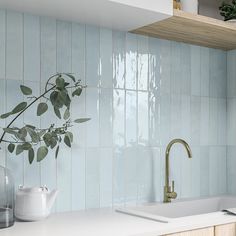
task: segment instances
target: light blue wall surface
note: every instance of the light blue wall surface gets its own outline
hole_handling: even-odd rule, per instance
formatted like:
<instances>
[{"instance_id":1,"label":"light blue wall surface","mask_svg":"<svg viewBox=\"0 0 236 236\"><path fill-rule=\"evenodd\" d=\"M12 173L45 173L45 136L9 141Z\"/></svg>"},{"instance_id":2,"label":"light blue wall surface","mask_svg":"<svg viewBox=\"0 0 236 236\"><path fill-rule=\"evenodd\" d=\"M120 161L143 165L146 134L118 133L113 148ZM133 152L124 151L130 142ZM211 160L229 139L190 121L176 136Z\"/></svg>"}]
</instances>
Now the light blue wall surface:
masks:
<instances>
[{"instance_id":1,"label":"light blue wall surface","mask_svg":"<svg viewBox=\"0 0 236 236\"><path fill-rule=\"evenodd\" d=\"M53 19L0 10L0 112L3 113L23 98L19 90L19 84L31 85L38 94L48 77L56 72L73 72L88 86L80 98L79 102L72 105L72 113L74 117L91 117L92 121L80 125L75 133L75 142L71 150L66 148L61 150L58 160L54 160L54 153L41 163L28 164L27 157L11 156L3 148L0 152L0 163L12 169L15 176L16 185L46 185L50 188L58 188L60 191L54 211L66 211L97 207L118 206L162 199L164 176L164 154L167 143L174 138L184 138L190 145L193 152L193 159L189 160L181 146L176 145L171 152L171 176L175 181L179 198L203 196L225 193L227 189L226 158L226 52L190 45L162 40L73 23L64 22ZM18 121L20 123L33 121L44 127L54 122L54 116L48 113L40 119L34 118L35 109ZM1 127L5 122L0 120Z\"/></svg>"}]
</instances>

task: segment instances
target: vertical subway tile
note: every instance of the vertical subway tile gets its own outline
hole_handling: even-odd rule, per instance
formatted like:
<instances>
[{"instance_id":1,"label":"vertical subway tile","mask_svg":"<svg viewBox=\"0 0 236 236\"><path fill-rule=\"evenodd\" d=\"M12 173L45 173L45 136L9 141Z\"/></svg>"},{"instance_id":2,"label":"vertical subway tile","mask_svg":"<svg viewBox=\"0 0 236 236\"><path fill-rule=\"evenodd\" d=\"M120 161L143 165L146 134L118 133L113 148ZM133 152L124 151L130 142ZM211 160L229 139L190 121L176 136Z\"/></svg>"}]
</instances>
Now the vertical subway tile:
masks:
<instances>
[{"instance_id":1,"label":"vertical subway tile","mask_svg":"<svg viewBox=\"0 0 236 236\"><path fill-rule=\"evenodd\" d=\"M200 143L200 122L201 102L200 97L192 96L191 99L191 141L192 145L199 145Z\"/></svg>"},{"instance_id":2,"label":"vertical subway tile","mask_svg":"<svg viewBox=\"0 0 236 236\"><path fill-rule=\"evenodd\" d=\"M137 35L129 33L127 33L126 40L126 79L125 84L126 82L126 89L129 89L136 90L137 82L137 76L138 70L137 72L137 67L138 61L137 63L137 58L138 52L137 54L138 46L137 39Z\"/></svg>"},{"instance_id":3,"label":"vertical subway tile","mask_svg":"<svg viewBox=\"0 0 236 236\"><path fill-rule=\"evenodd\" d=\"M200 63L201 57L200 50L201 52L201 47L193 45L191 45L191 94L197 96L199 96L201 93L201 68Z\"/></svg>"},{"instance_id":4,"label":"vertical subway tile","mask_svg":"<svg viewBox=\"0 0 236 236\"><path fill-rule=\"evenodd\" d=\"M235 121L236 113L236 99L234 98L228 98L227 101L227 145L236 145L236 125Z\"/></svg>"},{"instance_id":5,"label":"vertical subway tile","mask_svg":"<svg viewBox=\"0 0 236 236\"><path fill-rule=\"evenodd\" d=\"M119 146L124 146L125 142L125 94L123 90L118 89L114 89L113 92L113 141L114 145Z\"/></svg>"},{"instance_id":6,"label":"vertical subway tile","mask_svg":"<svg viewBox=\"0 0 236 236\"><path fill-rule=\"evenodd\" d=\"M226 146L221 146L219 147L218 156L218 167L220 171L218 173L218 194L226 194L227 192L227 153Z\"/></svg>"},{"instance_id":7,"label":"vertical subway tile","mask_svg":"<svg viewBox=\"0 0 236 236\"><path fill-rule=\"evenodd\" d=\"M201 97L201 104L200 121L200 145L202 145L207 146L209 143L209 114L210 116L209 109L209 97Z\"/></svg>"},{"instance_id":8,"label":"vertical subway tile","mask_svg":"<svg viewBox=\"0 0 236 236\"><path fill-rule=\"evenodd\" d=\"M125 131L126 133L126 145L129 146L134 146L137 142L137 92L135 91L126 91L126 107L125 105L126 111L125 110L126 127Z\"/></svg>"},{"instance_id":9,"label":"vertical subway tile","mask_svg":"<svg viewBox=\"0 0 236 236\"><path fill-rule=\"evenodd\" d=\"M160 70L160 82L161 80L160 87L161 92L160 90L161 95L163 95L170 94L171 82L171 41L163 40L161 40L160 43L161 48L160 53L160 62L157 61L157 68L158 66L160 67L158 71L157 69L157 74L153 73L151 73L151 69L153 65L153 60L149 61L149 68L150 74L149 72L150 80L150 81L154 81L153 80L152 76L156 77L157 82L158 80L158 73ZM150 50L150 57L152 57L151 52ZM158 53L156 59L158 60Z\"/></svg>"},{"instance_id":10,"label":"vertical subway tile","mask_svg":"<svg viewBox=\"0 0 236 236\"><path fill-rule=\"evenodd\" d=\"M56 63L56 20L48 18L42 17L41 20L41 80L42 82L46 82L48 78L57 72Z\"/></svg>"},{"instance_id":11,"label":"vertical subway tile","mask_svg":"<svg viewBox=\"0 0 236 236\"><path fill-rule=\"evenodd\" d=\"M99 90L96 88L87 88L86 91L86 113L88 118L91 118L91 120L86 123L86 143L87 147L98 147L99 145Z\"/></svg>"},{"instance_id":12,"label":"vertical subway tile","mask_svg":"<svg viewBox=\"0 0 236 236\"><path fill-rule=\"evenodd\" d=\"M56 206L58 211L60 212L71 211L71 167L72 169L71 162L71 158L72 160L71 153L71 149L65 146L66 147L61 147L57 159L57 187L60 191L60 193L57 198L57 202Z\"/></svg>"},{"instance_id":13,"label":"vertical subway tile","mask_svg":"<svg viewBox=\"0 0 236 236\"><path fill-rule=\"evenodd\" d=\"M153 173L152 169L153 165L153 157L152 153L150 149L146 147L138 147L137 150L137 173L139 173L137 176L137 183L138 187L137 192L137 199L138 203L147 202L149 202L153 200L153 191L152 187Z\"/></svg>"},{"instance_id":14,"label":"vertical subway tile","mask_svg":"<svg viewBox=\"0 0 236 236\"><path fill-rule=\"evenodd\" d=\"M209 103L209 109L210 113L209 114L209 145L217 145L218 141L218 100L215 98L210 98Z\"/></svg>"},{"instance_id":15,"label":"vertical subway tile","mask_svg":"<svg viewBox=\"0 0 236 236\"><path fill-rule=\"evenodd\" d=\"M78 24L76 23L72 23L72 30L72 43L71 41L72 47L72 72L76 77L77 78L81 80L82 84L85 84L85 25Z\"/></svg>"},{"instance_id":16,"label":"vertical subway tile","mask_svg":"<svg viewBox=\"0 0 236 236\"><path fill-rule=\"evenodd\" d=\"M151 189L152 191L151 196L151 200L154 201L159 201L159 202L163 200L163 195L164 177L164 154L162 157L161 149L160 147L156 147L151 149L151 154L153 158L152 171L152 176Z\"/></svg>"},{"instance_id":17,"label":"vertical subway tile","mask_svg":"<svg viewBox=\"0 0 236 236\"><path fill-rule=\"evenodd\" d=\"M180 113L181 107L181 95L179 94L174 94L176 95L171 95L171 124L170 122L171 130L171 138L173 139L181 136L182 131L181 128L181 111Z\"/></svg>"},{"instance_id":18,"label":"vertical subway tile","mask_svg":"<svg viewBox=\"0 0 236 236\"><path fill-rule=\"evenodd\" d=\"M125 169L124 167L125 182L125 203L128 205L135 205L137 200L137 191L138 187L137 182L137 151L135 146L131 147L125 148L124 153Z\"/></svg>"},{"instance_id":19,"label":"vertical subway tile","mask_svg":"<svg viewBox=\"0 0 236 236\"><path fill-rule=\"evenodd\" d=\"M71 73L71 58L72 60L71 51L71 23L69 23L62 21L57 21L57 66L57 70L60 74L60 72Z\"/></svg>"},{"instance_id":20,"label":"vertical subway tile","mask_svg":"<svg viewBox=\"0 0 236 236\"><path fill-rule=\"evenodd\" d=\"M100 129L99 127L100 141L100 145L103 147L111 147L113 142L112 141L112 91L113 90L109 89L102 88L101 90L100 97L100 101L99 105L100 105L99 111L100 117L99 121Z\"/></svg>"},{"instance_id":21,"label":"vertical subway tile","mask_svg":"<svg viewBox=\"0 0 236 236\"><path fill-rule=\"evenodd\" d=\"M9 11L7 11L7 16L6 21L7 19L6 41L7 39L6 46L6 77L10 79L14 79L21 80L23 79L23 14Z\"/></svg>"},{"instance_id":22,"label":"vertical subway tile","mask_svg":"<svg viewBox=\"0 0 236 236\"><path fill-rule=\"evenodd\" d=\"M110 207L112 206L112 202L113 194L112 196L113 190L113 155L112 148L101 148L100 151L100 173L99 177L100 181L100 207Z\"/></svg>"},{"instance_id":23,"label":"vertical subway tile","mask_svg":"<svg viewBox=\"0 0 236 236\"><path fill-rule=\"evenodd\" d=\"M210 186L209 193L212 197L213 196L218 194L218 174L220 171L218 160L218 154L219 148L214 146L215 147L210 147L209 158L209 188Z\"/></svg>"},{"instance_id":24,"label":"vertical subway tile","mask_svg":"<svg viewBox=\"0 0 236 236\"><path fill-rule=\"evenodd\" d=\"M76 148L75 146L72 150L71 174L71 190L72 192L71 196L71 200L72 210L81 210L85 209L85 199L86 193L85 195L86 183L86 176L85 149L81 148Z\"/></svg>"},{"instance_id":25,"label":"vertical subway tile","mask_svg":"<svg viewBox=\"0 0 236 236\"><path fill-rule=\"evenodd\" d=\"M149 93L149 142L151 146L156 146L160 145L160 139L161 141L160 132L162 127L161 124L161 100L160 96L156 90L151 90Z\"/></svg>"},{"instance_id":26,"label":"vertical subway tile","mask_svg":"<svg viewBox=\"0 0 236 236\"><path fill-rule=\"evenodd\" d=\"M6 40L6 10L0 10L0 53L1 51L0 58L0 79L1 79L5 78L5 71L6 63L5 65L6 54L5 50Z\"/></svg>"},{"instance_id":27,"label":"vertical subway tile","mask_svg":"<svg viewBox=\"0 0 236 236\"><path fill-rule=\"evenodd\" d=\"M236 96L236 50L232 50L227 52L227 97L231 98Z\"/></svg>"},{"instance_id":28,"label":"vertical subway tile","mask_svg":"<svg viewBox=\"0 0 236 236\"><path fill-rule=\"evenodd\" d=\"M236 183L235 185L236 173L235 169L236 161L236 147L234 146L228 146L227 149L227 190L229 194L236 194Z\"/></svg>"},{"instance_id":29,"label":"vertical subway tile","mask_svg":"<svg viewBox=\"0 0 236 236\"><path fill-rule=\"evenodd\" d=\"M145 145L147 145L148 144L149 132L148 111L148 92L138 92L138 144Z\"/></svg>"},{"instance_id":30,"label":"vertical subway tile","mask_svg":"<svg viewBox=\"0 0 236 236\"><path fill-rule=\"evenodd\" d=\"M162 46L159 42L158 39L154 38L149 38L149 42L148 40L149 46L149 62L148 69L149 73L148 77L149 81L149 89L152 91L157 91L160 95L160 91L162 83L162 79L164 79L165 78L161 77L161 54L164 54L164 50L167 48L168 51L168 46L163 43L163 48ZM167 76L167 80L165 84L167 91L168 89L168 82L169 84L168 77ZM140 64L138 67L140 68Z\"/></svg>"},{"instance_id":31,"label":"vertical subway tile","mask_svg":"<svg viewBox=\"0 0 236 236\"><path fill-rule=\"evenodd\" d=\"M200 147L200 195L203 196L208 196L209 194L209 172L210 168L209 163L209 147L207 146L203 147ZM194 156L193 157L194 159Z\"/></svg>"},{"instance_id":32,"label":"vertical subway tile","mask_svg":"<svg viewBox=\"0 0 236 236\"><path fill-rule=\"evenodd\" d=\"M148 70L149 66L148 62L149 60L148 41L148 37L144 36L138 36L138 90L147 90L148 88Z\"/></svg>"},{"instance_id":33,"label":"vertical subway tile","mask_svg":"<svg viewBox=\"0 0 236 236\"><path fill-rule=\"evenodd\" d=\"M112 45L113 47L112 38L112 31L108 29L105 29L101 28L100 31L100 54L101 72L100 70L101 76L101 86L105 88L112 88Z\"/></svg>"},{"instance_id":34,"label":"vertical subway tile","mask_svg":"<svg viewBox=\"0 0 236 236\"><path fill-rule=\"evenodd\" d=\"M124 88L125 82L125 60L126 62L125 55L125 47L126 33L117 31L113 31L113 87L116 88Z\"/></svg>"},{"instance_id":35,"label":"vertical subway tile","mask_svg":"<svg viewBox=\"0 0 236 236\"><path fill-rule=\"evenodd\" d=\"M181 95L181 129L182 129L181 133L181 137L188 142L190 142L191 138L191 97L188 95Z\"/></svg>"},{"instance_id":36,"label":"vertical subway tile","mask_svg":"<svg viewBox=\"0 0 236 236\"><path fill-rule=\"evenodd\" d=\"M87 209L94 208L98 208L100 205L100 156L99 149L95 148L88 148L86 151L86 207Z\"/></svg>"},{"instance_id":37,"label":"vertical subway tile","mask_svg":"<svg viewBox=\"0 0 236 236\"><path fill-rule=\"evenodd\" d=\"M40 18L37 16L30 15L28 14L24 14L24 80L27 81L40 81Z\"/></svg>"},{"instance_id":38,"label":"vertical subway tile","mask_svg":"<svg viewBox=\"0 0 236 236\"><path fill-rule=\"evenodd\" d=\"M160 144L161 146L165 146L169 143L171 136L171 100L171 96L167 94L168 95L161 95L160 100L160 138ZM151 112L150 115L151 117ZM150 127L151 129L151 126Z\"/></svg>"},{"instance_id":39,"label":"vertical subway tile","mask_svg":"<svg viewBox=\"0 0 236 236\"><path fill-rule=\"evenodd\" d=\"M191 177L192 181L192 196L195 197L200 197L201 193L201 179L199 178L199 174L201 170L201 150L199 146L197 147L192 147L193 158L189 160L185 160L187 161L191 161L192 167Z\"/></svg>"},{"instance_id":40,"label":"vertical subway tile","mask_svg":"<svg viewBox=\"0 0 236 236\"><path fill-rule=\"evenodd\" d=\"M191 93L191 46L188 44L180 44L181 50L180 56L181 66L181 75L182 79L181 84L181 93L185 95L190 95Z\"/></svg>"},{"instance_id":41,"label":"vertical subway tile","mask_svg":"<svg viewBox=\"0 0 236 236\"><path fill-rule=\"evenodd\" d=\"M89 86L97 87L100 83L100 59L99 61L100 53L100 32L98 27L90 26L86 26L86 85Z\"/></svg>"},{"instance_id":42,"label":"vertical subway tile","mask_svg":"<svg viewBox=\"0 0 236 236\"><path fill-rule=\"evenodd\" d=\"M209 48L203 47L201 47L200 50L200 67L201 89L201 96L209 96L209 92L210 88L209 86L210 82L210 72L209 68L210 64L209 57Z\"/></svg>"},{"instance_id":43,"label":"vertical subway tile","mask_svg":"<svg viewBox=\"0 0 236 236\"><path fill-rule=\"evenodd\" d=\"M181 56L181 48L179 43L175 42L172 41L171 44L171 94L180 94L181 92L182 79L181 72L181 60L180 62Z\"/></svg>"},{"instance_id":44,"label":"vertical subway tile","mask_svg":"<svg viewBox=\"0 0 236 236\"><path fill-rule=\"evenodd\" d=\"M220 98L218 100L218 110L217 108L218 116L218 145L227 145L227 132L226 134L227 117L226 108L227 104L226 99Z\"/></svg>"},{"instance_id":45,"label":"vertical subway tile","mask_svg":"<svg viewBox=\"0 0 236 236\"><path fill-rule=\"evenodd\" d=\"M113 163L113 206L124 206L125 204L125 177L124 172L125 166L124 149L122 148L115 148L113 152L114 152Z\"/></svg>"}]
</instances>

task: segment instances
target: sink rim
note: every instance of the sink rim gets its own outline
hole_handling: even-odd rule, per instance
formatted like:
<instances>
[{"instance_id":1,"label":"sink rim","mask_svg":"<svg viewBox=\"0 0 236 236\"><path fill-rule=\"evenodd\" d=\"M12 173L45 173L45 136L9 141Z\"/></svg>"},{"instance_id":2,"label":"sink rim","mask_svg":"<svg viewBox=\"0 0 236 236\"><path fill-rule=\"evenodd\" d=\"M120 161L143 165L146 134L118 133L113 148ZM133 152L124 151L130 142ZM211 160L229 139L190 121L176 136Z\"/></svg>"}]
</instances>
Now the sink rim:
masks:
<instances>
[{"instance_id":1,"label":"sink rim","mask_svg":"<svg viewBox=\"0 0 236 236\"><path fill-rule=\"evenodd\" d=\"M169 217L152 213L146 212L140 208L149 207L162 206L166 204L174 205L180 203L195 201L207 200L211 200L212 199L220 201L225 199L230 198L236 201L236 195L230 194L223 194L221 195L209 196L190 198L186 198L174 200L172 203L155 202L149 203L145 203L139 204L136 206L131 206L116 208L115 210L116 212L125 214L130 215L135 217L144 218L144 219L156 221L162 223L170 223L188 217L207 215L214 213L221 212L222 214L226 214L225 213L220 211L220 210L216 211L212 211L205 213L188 215L176 217Z\"/></svg>"}]
</instances>

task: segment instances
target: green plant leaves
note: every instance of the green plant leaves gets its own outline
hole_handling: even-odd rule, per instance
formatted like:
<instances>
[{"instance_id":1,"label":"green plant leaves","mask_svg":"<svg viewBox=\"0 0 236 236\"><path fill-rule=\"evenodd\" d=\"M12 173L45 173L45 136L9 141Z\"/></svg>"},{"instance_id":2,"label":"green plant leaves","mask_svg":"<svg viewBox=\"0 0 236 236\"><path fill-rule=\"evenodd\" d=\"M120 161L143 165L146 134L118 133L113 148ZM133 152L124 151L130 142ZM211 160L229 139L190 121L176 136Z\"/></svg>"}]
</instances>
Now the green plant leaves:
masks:
<instances>
[{"instance_id":1,"label":"green plant leaves","mask_svg":"<svg viewBox=\"0 0 236 236\"><path fill-rule=\"evenodd\" d=\"M61 115L60 110L56 107L54 107L54 112L59 119L61 119Z\"/></svg>"},{"instance_id":2,"label":"green plant leaves","mask_svg":"<svg viewBox=\"0 0 236 236\"><path fill-rule=\"evenodd\" d=\"M27 106L27 102L23 102L19 104L12 110L12 112L10 113L14 114L18 113L25 109Z\"/></svg>"},{"instance_id":3,"label":"green plant leaves","mask_svg":"<svg viewBox=\"0 0 236 236\"><path fill-rule=\"evenodd\" d=\"M71 147L71 143L70 139L68 135L65 135L64 138L64 143L69 147Z\"/></svg>"},{"instance_id":4,"label":"green plant leaves","mask_svg":"<svg viewBox=\"0 0 236 236\"><path fill-rule=\"evenodd\" d=\"M13 153L15 148L15 145L12 143L11 142L8 146L8 151L11 153Z\"/></svg>"},{"instance_id":5,"label":"green plant leaves","mask_svg":"<svg viewBox=\"0 0 236 236\"><path fill-rule=\"evenodd\" d=\"M32 163L34 159L35 153L34 154L34 150L32 147L28 152L28 159L30 164L32 164Z\"/></svg>"},{"instance_id":6,"label":"green plant leaves","mask_svg":"<svg viewBox=\"0 0 236 236\"><path fill-rule=\"evenodd\" d=\"M17 155L21 154L24 150L22 146L23 145L17 145L16 150L16 155Z\"/></svg>"},{"instance_id":7,"label":"green plant leaves","mask_svg":"<svg viewBox=\"0 0 236 236\"><path fill-rule=\"evenodd\" d=\"M81 123L86 122L92 119L90 118L80 118L73 121L76 123Z\"/></svg>"},{"instance_id":8,"label":"green plant leaves","mask_svg":"<svg viewBox=\"0 0 236 236\"><path fill-rule=\"evenodd\" d=\"M63 115L64 120L65 120L69 119L70 115L70 112L68 108L67 108L64 113L64 117Z\"/></svg>"},{"instance_id":9,"label":"green plant leaves","mask_svg":"<svg viewBox=\"0 0 236 236\"><path fill-rule=\"evenodd\" d=\"M20 88L23 94L26 95L31 95L32 93L32 89L26 86L22 85L20 85Z\"/></svg>"},{"instance_id":10,"label":"green plant leaves","mask_svg":"<svg viewBox=\"0 0 236 236\"><path fill-rule=\"evenodd\" d=\"M7 112L9 113L2 114L0 117L1 119L5 119L9 117L11 114L12 116L12 112Z\"/></svg>"},{"instance_id":11,"label":"green plant leaves","mask_svg":"<svg viewBox=\"0 0 236 236\"><path fill-rule=\"evenodd\" d=\"M75 82L75 78L72 74L68 73L66 73L64 74L73 80L73 82Z\"/></svg>"},{"instance_id":12,"label":"green plant leaves","mask_svg":"<svg viewBox=\"0 0 236 236\"><path fill-rule=\"evenodd\" d=\"M46 146L42 146L38 148L37 153L37 162L40 162L41 161L47 156L48 152L48 148Z\"/></svg>"},{"instance_id":13,"label":"green plant leaves","mask_svg":"<svg viewBox=\"0 0 236 236\"><path fill-rule=\"evenodd\" d=\"M48 109L48 105L45 103L43 102L39 104L37 110L37 116L40 116L45 113Z\"/></svg>"},{"instance_id":14,"label":"green plant leaves","mask_svg":"<svg viewBox=\"0 0 236 236\"><path fill-rule=\"evenodd\" d=\"M64 89L65 85L65 80L63 78L59 76L56 80L56 84L57 88L62 89Z\"/></svg>"},{"instance_id":15,"label":"green plant leaves","mask_svg":"<svg viewBox=\"0 0 236 236\"><path fill-rule=\"evenodd\" d=\"M73 90L72 97L76 96L80 96L82 92L82 88L78 87L80 88L77 88L74 92Z\"/></svg>"}]
</instances>

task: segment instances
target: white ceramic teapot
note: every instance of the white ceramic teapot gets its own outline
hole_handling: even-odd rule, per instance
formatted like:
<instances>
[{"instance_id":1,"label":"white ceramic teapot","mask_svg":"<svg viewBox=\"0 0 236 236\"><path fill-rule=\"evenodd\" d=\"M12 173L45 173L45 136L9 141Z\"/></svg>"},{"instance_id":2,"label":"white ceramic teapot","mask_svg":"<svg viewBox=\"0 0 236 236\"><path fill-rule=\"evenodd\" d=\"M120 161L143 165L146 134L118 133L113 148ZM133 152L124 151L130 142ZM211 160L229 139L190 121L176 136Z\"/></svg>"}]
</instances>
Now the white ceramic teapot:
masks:
<instances>
[{"instance_id":1,"label":"white ceramic teapot","mask_svg":"<svg viewBox=\"0 0 236 236\"><path fill-rule=\"evenodd\" d=\"M15 215L18 219L26 221L36 221L41 220L49 216L52 207L56 198L58 191L59 190L52 190L51 192L46 188L48 187L33 187L31 188L20 186L16 194L15 211Z\"/></svg>"}]
</instances>

